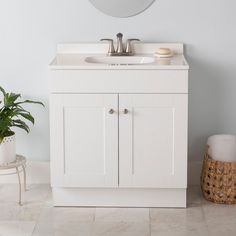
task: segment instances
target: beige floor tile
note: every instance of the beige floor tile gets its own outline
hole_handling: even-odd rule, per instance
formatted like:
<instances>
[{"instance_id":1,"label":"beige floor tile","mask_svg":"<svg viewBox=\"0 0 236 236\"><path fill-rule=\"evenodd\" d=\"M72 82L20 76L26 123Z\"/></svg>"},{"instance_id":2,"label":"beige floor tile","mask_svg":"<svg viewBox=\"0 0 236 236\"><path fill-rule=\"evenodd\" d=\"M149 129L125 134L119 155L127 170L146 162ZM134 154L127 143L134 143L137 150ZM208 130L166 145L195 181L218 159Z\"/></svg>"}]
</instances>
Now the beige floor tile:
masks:
<instances>
[{"instance_id":1,"label":"beige floor tile","mask_svg":"<svg viewBox=\"0 0 236 236\"><path fill-rule=\"evenodd\" d=\"M201 235L203 236L208 235L207 227L204 218L203 211L201 207L190 207L186 209L150 209L151 223L151 231L152 235L157 235L164 236L168 235L179 236L191 235L196 236Z\"/></svg>"},{"instance_id":2,"label":"beige floor tile","mask_svg":"<svg viewBox=\"0 0 236 236\"><path fill-rule=\"evenodd\" d=\"M27 189L29 189L25 192L22 188L22 203L41 201L45 201L45 200L48 195L50 188L50 187L51 186L42 184L43 185L27 185ZM16 184L4 184L6 185L2 185L0 192L0 202L11 203L16 203L18 202L19 190L19 186Z\"/></svg>"},{"instance_id":3,"label":"beige floor tile","mask_svg":"<svg viewBox=\"0 0 236 236\"><path fill-rule=\"evenodd\" d=\"M204 218L204 216L203 211L201 207L188 207L190 208L182 209L177 209L172 208L168 209L162 208L154 208L150 209L150 217L152 222L159 222L163 223L168 222L166 223L172 222L174 225L175 221L178 225L179 223L198 222L203 222Z\"/></svg>"},{"instance_id":4,"label":"beige floor tile","mask_svg":"<svg viewBox=\"0 0 236 236\"><path fill-rule=\"evenodd\" d=\"M50 189L47 196L45 202L44 200L45 204L45 207L52 207L53 205L53 200L52 193L51 189Z\"/></svg>"},{"instance_id":5,"label":"beige floor tile","mask_svg":"<svg viewBox=\"0 0 236 236\"><path fill-rule=\"evenodd\" d=\"M151 228L151 236L207 236L209 235L208 232L207 226L203 223L196 223L192 222L192 223L183 224L179 224L165 223L165 225L162 224L152 223Z\"/></svg>"},{"instance_id":6,"label":"beige floor tile","mask_svg":"<svg viewBox=\"0 0 236 236\"><path fill-rule=\"evenodd\" d=\"M212 236L235 236L236 234L236 225L235 220L230 222L228 222L223 219L219 224L219 222L218 220L209 224L208 225L209 235Z\"/></svg>"},{"instance_id":7,"label":"beige floor tile","mask_svg":"<svg viewBox=\"0 0 236 236\"><path fill-rule=\"evenodd\" d=\"M94 222L95 208L88 208L70 207L47 207L43 209L40 215L39 221L56 222Z\"/></svg>"},{"instance_id":8,"label":"beige floor tile","mask_svg":"<svg viewBox=\"0 0 236 236\"><path fill-rule=\"evenodd\" d=\"M59 221L61 222L55 221L54 222L48 221L39 221L36 226L32 236L91 236L93 222L81 222L65 220L66 221Z\"/></svg>"},{"instance_id":9,"label":"beige floor tile","mask_svg":"<svg viewBox=\"0 0 236 236\"><path fill-rule=\"evenodd\" d=\"M28 185L27 187L27 191L23 193L23 199L26 203L27 202L45 201L48 195L50 190L50 186L45 184L41 184L43 185Z\"/></svg>"},{"instance_id":10,"label":"beige floor tile","mask_svg":"<svg viewBox=\"0 0 236 236\"><path fill-rule=\"evenodd\" d=\"M26 203L22 206L19 206L18 203L11 203L7 202L5 203L1 203L0 206L0 221L10 221L8 220L17 221L35 221L38 219L41 212L42 208L44 205L44 203L42 202L36 202Z\"/></svg>"},{"instance_id":11,"label":"beige floor tile","mask_svg":"<svg viewBox=\"0 0 236 236\"><path fill-rule=\"evenodd\" d=\"M19 207L18 200L18 184L10 184L8 185L1 185L0 204L0 220L29 221L36 221L40 215L42 207L44 206L46 197L49 191L49 185L33 185L29 186L29 190L25 192L22 192L23 205Z\"/></svg>"},{"instance_id":12,"label":"beige floor tile","mask_svg":"<svg viewBox=\"0 0 236 236\"><path fill-rule=\"evenodd\" d=\"M11 220L14 221L18 219L18 215L20 211L20 207L18 203L10 203L6 202L8 203L1 202L0 205L0 221L7 221Z\"/></svg>"},{"instance_id":13,"label":"beige floor tile","mask_svg":"<svg viewBox=\"0 0 236 236\"><path fill-rule=\"evenodd\" d=\"M35 226L35 222L31 222L13 221L0 221L0 236L31 236L33 232Z\"/></svg>"},{"instance_id":14,"label":"beige floor tile","mask_svg":"<svg viewBox=\"0 0 236 236\"><path fill-rule=\"evenodd\" d=\"M206 223L208 227L210 235L218 236L219 235L231 236L231 235L235 236L236 234L236 205L230 205L216 204L206 201L205 201L202 207L203 207L204 214Z\"/></svg>"},{"instance_id":15,"label":"beige floor tile","mask_svg":"<svg viewBox=\"0 0 236 236\"><path fill-rule=\"evenodd\" d=\"M148 222L149 220L149 209L147 208L96 208L95 219L95 221L114 222Z\"/></svg>"},{"instance_id":16,"label":"beige floor tile","mask_svg":"<svg viewBox=\"0 0 236 236\"><path fill-rule=\"evenodd\" d=\"M16 184L3 184L5 185L1 185L0 192L0 202L3 203L18 203L19 197L19 186ZM23 193L22 194L23 196Z\"/></svg>"},{"instance_id":17,"label":"beige floor tile","mask_svg":"<svg viewBox=\"0 0 236 236\"><path fill-rule=\"evenodd\" d=\"M200 189L196 187L192 187L188 189L188 209L175 209L153 208L149 210L148 208L100 208L52 207L52 197L49 185L31 185L23 197L24 203L22 207L17 204L18 192L18 186L13 184L8 185L0 185L0 236L31 236L33 231L33 236L105 236L157 236L219 236L236 236L236 205L218 205L204 200L201 195Z\"/></svg>"},{"instance_id":18,"label":"beige floor tile","mask_svg":"<svg viewBox=\"0 0 236 236\"><path fill-rule=\"evenodd\" d=\"M215 217L234 217L236 222L236 205L230 205L218 204L212 203L208 201L204 201L204 204L202 206L204 213L208 219L213 219Z\"/></svg>"},{"instance_id":19,"label":"beige floor tile","mask_svg":"<svg viewBox=\"0 0 236 236\"><path fill-rule=\"evenodd\" d=\"M150 236L150 226L148 222L147 223L121 222L95 222L93 226L92 235L93 236Z\"/></svg>"},{"instance_id":20,"label":"beige floor tile","mask_svg":"<svg viewBox=\"0 0 236 236\"><path fill-rule=\"evenodd\" d=\"M41 213L42 209L44 206L44 202L26 202L22 205L24 206L21 206L17 215L17 220L22 221L37 221Z\"/></svg>"}]
</instances>

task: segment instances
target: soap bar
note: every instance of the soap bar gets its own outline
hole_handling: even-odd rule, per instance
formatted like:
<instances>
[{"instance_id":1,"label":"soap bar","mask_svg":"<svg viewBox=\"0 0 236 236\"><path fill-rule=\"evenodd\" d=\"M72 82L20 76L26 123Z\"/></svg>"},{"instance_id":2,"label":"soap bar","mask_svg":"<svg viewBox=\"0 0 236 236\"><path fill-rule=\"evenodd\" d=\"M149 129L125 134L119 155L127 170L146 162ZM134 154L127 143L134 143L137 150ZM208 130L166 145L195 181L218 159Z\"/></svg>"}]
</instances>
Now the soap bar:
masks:
<instances>
[{"instance_id":1,"label":"soap bar","mask_svg":"<svg viewBox=\"0 0 236 236\"><path fill-rule=\"evenodd\" d=\"M172 54L172 53L171 49L167 48L159 48L157 52L159 55L168 55Z\"/></svg>"}]
</instances>

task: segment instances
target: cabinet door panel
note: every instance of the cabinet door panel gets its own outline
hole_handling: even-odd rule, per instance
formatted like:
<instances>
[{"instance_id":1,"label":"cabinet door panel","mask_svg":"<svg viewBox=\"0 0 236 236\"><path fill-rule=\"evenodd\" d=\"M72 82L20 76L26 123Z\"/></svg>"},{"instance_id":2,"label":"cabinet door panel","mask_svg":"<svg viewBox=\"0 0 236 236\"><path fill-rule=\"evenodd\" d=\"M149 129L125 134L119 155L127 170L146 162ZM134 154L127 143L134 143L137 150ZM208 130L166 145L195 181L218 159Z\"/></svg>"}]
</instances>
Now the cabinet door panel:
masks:
<instances>
[{"instance_id":1,"label":"cabinet door panel","mask_svg":"<svg viewBox=\"0 0 236 236\"><path fill-rule=\"evenodd\" d=\"M119 123L119 171L120 169L119 182L121 187L145 187L150 188L154 187L163 188L181 188L186 187L187 163L187 95L155 94L128 94L126 95L119 95L120 114ZM130 111L124 115L124 108Z\"/></svg>"},{"instance_id":2,"label":"cabinet door panel","mask_svg":"<svg viewBox=\"0 0 236 236\"><path fill-rule=\"evenodd\" d=\"M54 185L68 187L116 187L118 184L118 111L118 95L86 94L57 94L51 96L51 146L52 168L52 181ZM108 111L113 108L115 112L111 115Z\"/></svg>"}]
</instances>

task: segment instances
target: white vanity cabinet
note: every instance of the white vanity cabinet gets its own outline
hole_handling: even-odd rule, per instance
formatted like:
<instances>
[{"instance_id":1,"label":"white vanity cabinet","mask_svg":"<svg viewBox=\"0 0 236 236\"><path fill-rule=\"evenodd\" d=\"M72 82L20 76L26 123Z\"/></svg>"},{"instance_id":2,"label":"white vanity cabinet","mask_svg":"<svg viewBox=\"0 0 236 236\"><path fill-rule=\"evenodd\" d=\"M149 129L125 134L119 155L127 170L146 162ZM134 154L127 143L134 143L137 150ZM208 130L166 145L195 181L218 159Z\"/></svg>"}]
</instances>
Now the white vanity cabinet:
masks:
<instances>
[{"instance_id":1,"label":"white vanity cabinet","mask_svg":"<svg viewBox=\"0 0 236 236\"><path fill-rule=\"evenodd\" d=\"M72 62L67 62L61 53L61 58L56 58L51 65L50 88L50 125L51 147L51 181L55 206L98 206L153 207L186 207L187 171L187 134L188 90L188 67L182 54L180 55L185 64L178 67L147 65L152 67L124 65L109 66L93 65L78 65L77 69ZM181 44L168 45L178 51L182 49ZM69 58L68 45L58 47L68 52L64 56ZM76 46L81 49L81 44Z\"/></svg>"},{"instance_id":2,"label":"white vanity cabinet","mask_svg":"<svg viewBox=\"0 0 236 236\"><path fill-rule=\"evenodd\" d=\"M57 167L53 169L52 176L54 185L62 187L118 187L118 95L114 94L53 94L51 97L51 118L53 123L51 125L51 134L53 138L52 143L52 155L57 157L52 164Z\"/></svg>"},{"instance_id":3,"label":"white vanity cabinet","mask_svg":"<svg viewBox=\"0 0 236 236\"><path fill-rule=\"evenodd\" d=\"M186 167L187 119L187 95L179 94L123 94L119 96L120 117L119 118L119 186L131 188L180 188L186 185ZM124 109L127 109L128 113L124 115Z\"/></svg>"}]
</instances>

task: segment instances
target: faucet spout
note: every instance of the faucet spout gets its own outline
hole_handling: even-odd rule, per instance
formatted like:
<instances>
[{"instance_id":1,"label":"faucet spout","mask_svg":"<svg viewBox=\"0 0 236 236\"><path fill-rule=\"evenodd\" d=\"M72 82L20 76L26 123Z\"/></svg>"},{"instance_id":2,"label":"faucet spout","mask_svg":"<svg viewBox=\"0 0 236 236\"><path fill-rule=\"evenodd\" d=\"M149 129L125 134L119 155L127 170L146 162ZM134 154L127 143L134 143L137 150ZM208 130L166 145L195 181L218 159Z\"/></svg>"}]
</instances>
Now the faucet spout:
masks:
<instances>
[{"instance_id":1,"label":"faucet spout","mask_svg":"<svg viewBox=\"0 0 236 236\"><path fill-rule=\"evenodd\" d=\"M117 36L117 46L116 53L119 54L123 54L124 51L123 46L123 34L121 33L119 33L115 36Z\"/></svg>"}]
</instances>

